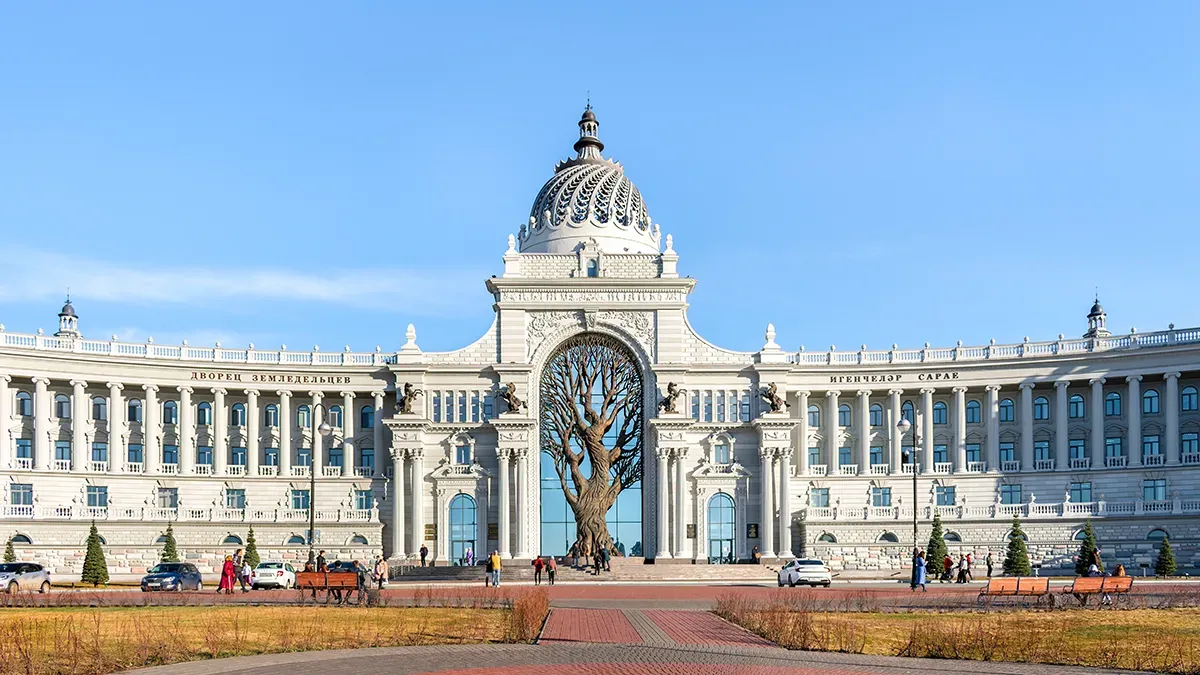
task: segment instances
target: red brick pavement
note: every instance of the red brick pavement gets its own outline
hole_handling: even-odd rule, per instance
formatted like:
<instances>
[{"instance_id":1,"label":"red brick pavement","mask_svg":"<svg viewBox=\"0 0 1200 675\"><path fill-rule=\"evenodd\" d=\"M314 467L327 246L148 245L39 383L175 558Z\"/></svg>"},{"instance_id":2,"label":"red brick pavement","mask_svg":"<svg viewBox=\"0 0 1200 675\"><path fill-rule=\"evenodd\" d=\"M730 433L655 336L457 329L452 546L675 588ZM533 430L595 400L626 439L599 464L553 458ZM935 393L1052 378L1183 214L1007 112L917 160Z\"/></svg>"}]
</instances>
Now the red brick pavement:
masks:
<instances>
[{"instance_id":1,"label":"red brick pavement","mask_svg":"<svg viewBox=\"0 0 1200 675\"><path fill-rule=\"evenodd\" d=\"M749 647L776 647L773 643L766 640L707 612L687 611L646 610L642 612L657 625L677 644Z\"/></svg>"},{"instance_id":2,"label":"red brick pavement","mask_svg":"<svg viewBox=\"0 0 1200 675\"><path fill-rule=\"evenodd\" d=\"M634 644L642 644L643 640L621 610L601 609L553 609L544 627L538 643L576 642Z\"/></svg>"}]
</instances>

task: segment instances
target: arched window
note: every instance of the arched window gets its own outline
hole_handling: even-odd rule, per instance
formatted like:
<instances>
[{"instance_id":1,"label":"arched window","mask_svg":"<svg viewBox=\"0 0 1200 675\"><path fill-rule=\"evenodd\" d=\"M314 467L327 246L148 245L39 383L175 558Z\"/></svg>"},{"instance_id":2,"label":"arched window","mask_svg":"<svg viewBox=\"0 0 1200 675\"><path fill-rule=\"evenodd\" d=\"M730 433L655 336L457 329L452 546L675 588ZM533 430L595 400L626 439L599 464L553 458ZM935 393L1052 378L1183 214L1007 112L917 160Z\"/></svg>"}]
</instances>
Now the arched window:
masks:
<instances>
[{"instance_id":1,"label":"arched window","mask_svg":"<svg viewBox=\"0 0 1200 675\"><path fill-rule=\"evenodd\" d=\"M299 535L292 535L286 540L286 545L304 545L306 542L305 538Z\"/></svg>"},{"instance_id":2,"label":"arched window","mask_svg":"<svg viewBox=\"0 0 1200 675\"><path fill-rule=\"evenodd\" d=\"M299 428L308 428L310 425L310 409L308 405L302 405L297 408L296 415L296 423Z\"/></svg>"},{"instance_id":3,"label":"arched window","mask_svg":"<svg viewBox=\"0 0 1200 675\"><path fill-rule=\"evenodd\" d=\"M368 541L366 537L362 535L354 535L350 540L349 544L363 546L368 545Z\"/></svg>"},{"instance_id":4,"label":"arched window","mask_svg":"<svg viewBox=\"0 0 1200 675\"><path fill-rule=\"evenodd\" d=\"M1015 421L1015 406L1013 400L1005 398L1001 402L999 408L999 416L1001 422L1011 422Z\"/></svg>"},{"instance_id":5,"label":"arched window","mask_svg":"<svg viewBox=\"0 0 1200 675\"><path fill-rule=\"evenodd\" d=\"M1076 394L1069 397L1069 413L1068 417L1071 419L1081 419L1085 417L1086 411L1085 401L1083 395Z\"/></svg>"},{"instance_id":6,"label":"arched window","mask_svg":"<svg viewBox=\"0 0 1200 675\"><path fill-rule=\"evenodd\" d=\"M234 404L231 409L231 424L234 426L246 426L246 410L244 405L240 402Z\"/></svg>"},{"instance_id":7,"label":"arched window","mask_svg":"<svg viewBox=\"0 0 1200 675\"><path fill-rule=\"evenodd\" d=\"M335 405L329 408L329 425L339 430L343 425L343 412L341 406Z\"/></svg>"},{"instance_id":8,"label":"arched window","mask_svg":"<svg viewBox=\"0 0 1200 675\"><path fill-rule=\"evenodd\" d=\"M967 401L966 408L966 422L969 424L976 424L981 422L981 405L979 401L975 400Z\"/></svg>"},{"instance_id":9,"label":"arched window","mask_svg":"<svg viewBox=\"0 0 1200 675\"><path fill-rule=\"evenodd\" d=\"M947 542L962 542L961 537L958 533L951 531L944 533L943 540Z\"/></svg>"},{"instance_id":10,"label":"arched window","mask_svg":"<svg viewBox=\"0 0 1200 675\"><path fill-rule=\"evenodd\" d=\"M223 545L239 545L239 546L243 544L242 539L238 535L230 534L223 539L221 543Z\"/></svg>"},{"instance_id":11,"label":"arched window","mask_svg":"<svg viewBox=\"0 0 1200 675\"><path fill-rule=\"evenodd\" d=\"M15 545L19 545L23 544L28 545L33 543L31 539L28 535L22 534L16 534L11 537L11 542Z\"/></svg>"},{"instance_id":12,"label":"arched window","mask_svg":"<svg viewBox=\"0 0 1200 675\"><path fill-rule=\"evenodd\" d=\"M709 501L707 506L708 530L707 534L708 548L708 556L710 563L725 564L736 562L736 555L734 551L734 544L736 528L736 517L734 501L728 494L722 492L714 495Z\"/></svg>"},{"instance_id":13,"label":"arched window","mask_svg":"<svg viewBox=\"0 0 1200 675\"><path fill-rule=\"evenodd\" d=\"M129 400L128 407L128 422L135 423L142 423L142 401L139 399Z\"/></svg>"},{"instance_id":14,"label":"arched window","mask_svg":"<svg viewBox=\"0 0 1200 675\"><path fill-rule=\"evenodd\" d=\"M62 394L59 394L54 397L55 411L56 417L60 419L70 419L71 415L71 410L70 399L66 396Z\"/></svg>"},{"instance_id":15,"label":"arched window","mask_svg":"<svg viewBox=\"0 0 1200 675\"><path fill-rule=\"evenodd\" d=\"M943 402L940 401L933 404L933 424L938 425L943 425L947 424L947 405Z\"/></svg>"},{"instance_id":16,"label":"arched window","mask_svg":"<svg viewBox=\"0 0 1200 675\"><path fill-rule=\"evenodd\" d=\"M1020 537L1023 541L1028 541L1027 535L1023 532L1021 532ZM1006 536L1006 540L1012 540L1013 536L1011 530Z\"/></svg>"},{"instance_id":17,"label":"arched window","mask_svg":"<svg viewBox=\"0 0 1200 675\"><path fill-rule=\"evenodd\" d=\"M16 395L17 407L17 414L22 417L33 417L33 401L31 396L28 392L18 391Z\"/></svg>"},{"instance_id":18,"label":"arched window","mask_svg":"<svg viewBox=\"0 0 1200 675\"><path fill-rule=\"evenodd\" d=\"M1033 416L1034 420L1050 420L1050 406L1047 398L1039 396L1034 400L1033 409Z\"/></svg>"},{"instance_id":19,"label":"arched window","mask_svg":"<svg viewBox=\"0 0 1200 675\"><path fill-rule=\"evenodd\" d=\"M731 456L730 447L728 443L722 441L715 444L713 448L713 462L716 464L731 464Z\"/></svg>"},{"instance_id":20,"label":"arched window","mask_svg":"<svg viewBox=\"0 0 1200 675\"><path fill-rule=\"evenodd\" d=\"M894 544L899 542L897 535L891 532L883 532L878 539L878 543L890 543Z\"/></svg>"},{"instance_id":21,"label":"arched window","mask_svg":"<svg viewBox=\"0 0 1200 675\"><path fill-rule=\"evenodd\" d=\"M360 410L360 427L363 429L370 429L374 428L375 411L373 405L364 405Z\"/></svg>"},{"instance_id":22,"label":"arched window","mask_svg":"<svg viewBox=\"0 0 1200 675\"><path fill-rule=\"evenodd\" d=\"M820 428L820 409L817 405L813 404L808 407L808 425L812 428Z\"/></svg>"},{"instance_id":23,"label":"arched window","mask_svg":"<svg viewBox=\"0 0 1200 675\"><path fill-rule=\"evenodd\" d=\"M817 540L818 542L827 543L836 543L837 541L836 537L832 533L826 532L820 535Z\"/></svg>"},{"instance_id":24,"label":"arched window","mask_svg":"<svg viewBox=\"0 0 1200 675\"><path fill-rule=\"evenodd\" d=\"M97 539L98 539L100 544L103 545L107 545L106 539L101 535L97 535Z\"/></svg>"},{"instance_id":25,"label":"arched window","mask_svg":"<svg viewBox=\"0 0 1200 675\"><path fill-rule=\"evenodd\" d=\"M1186 412L1200 410L1200 396L1196 387L1192 386L1188 386L1183 389L1181 395L1181 411Z\"/></svg>"},{"instance_id":26,"label":"arched window","mask_svg":"<svg viewBox=\"0 0 1200 675\"><path fill-rule=\"evenodd\" d=\"M871 404L869 415L870 419L869 422L872 427L883 426L883 407L879 404Z\"/></svg>"},{"instance_id":27,"label":"arched window","mask_svg":"<svg viewBox=\"0 0 1200 675\"><path fill-rule=\"evenodd\" d=\"M163 424L178 424L178 403L174 401L166 401L163 405Z\"/></svg>"},{"instance_id":28,"label":"arched window","mask_svg":"<svg viewBox=\"0 0 1200 675\"><path fill-rule=\"evenodd\" d=\"M846 404L841 404L838 409L838 423L840 427L848 427L852 425L852 414L850 406Z\"/></svg>"},{"instance_id":29,"label":"arched window","mask_svg":"<svg viewBox=\"0 0 1200 675\"><path fill-rule=\"evenodd\" d=\"M1072 539L1076 541L1082 541L1086 539L1086 534L1085 530L1081 528L1074 533Z\"/></svg>"},{"instance_id":30,"label":"arched window","mask_svg":"<svg viewBox=\"0 0 1200 675\"><path fill-rule=\"evenodd\" d=\"M1109 392L1105 398L1105 415L1109 417L1122 416L1122 404L1121 395L1116 392Z\"/></svg>"},{"instance_id":31,"label":"arched window","mask_svg":"<svg viewBox=\"0 0 1200 675\"><path fill-rule=\"evenodd\" d=\"M1159 395L1157 391L1153 389L1149 389L1142 394L1142 412L1145 414L1157 414L1159 411Z\"/></svg>"},{"instance_id":32,"label":"arched window","mask_svg":"<svg viewBox=\"0 0 1200 675\"><path fill-rule=\"evenodd\" d=\"M915 409L912 401L905 401L902 405L902 412L901 414L902 418L907 420L911 424L915 424Z\"/></svg>"},{"instance_id":33,"label":"arched window","mask_svg":"<svg viewBox=\"0 0 1200 675\"><path fill-rule=\"evenodd\" d=\"M264 425L269 428L278 427L279 425L279 409L277 405L273 404L268 404L264 410Z\"/></svg>"},{"instance_id":34,"label":"arched window","mask_svg":"<svg viewBox=\"0 0 1200 675\"><path fill-rule=\"evenodd\" d=\"M197 407L197 425L205 426L212 424L212 406L207 402L200 402Z\"/></svg>"},{"instance_id":35,"label":"arched window","mask_svg":"<svg viewBox=\"0 0 1200 675\"><path fill-rule=\"evenodd\" d=\"M105 398L101 397L94 397L92 400L92 419L95 421L107 421L107 402Z\"/></svg>"},{"instance_id":36,"label":"arched window","mask_svg":"<svg viewBox=\"0 0 1200 675\"><path fill-rule=\"evenodd\" d=\"M167 542L167 538L165 534L164 534L157 537L154 542L155 545L165 545Z\"/></svg>"},{"instance_id":37,"label":"arched window","mask_svg":"<svg viewBox=\"0 0 1200 675\"><path fill-rule=\"evenodd\" d=\"M1162 541L1169 538L1168 533L1163 529L1157 528L1150 531L1147 535L1146 539L1150 541Z\"/></svg>"},{"instance_id":38,"label":"arched window","mask_svg":"<svg viewBox=\"0 0 1200 675\"><path fill-rule=\"evenodd\" d=\"M477 509L475 500L467 494L459 494L451 499L449 506L449 516L450 530L449 534L450 550L450 560L455 564L464 564L467 549L474 551L477 532Z\"/></svg>"}]
</instances>

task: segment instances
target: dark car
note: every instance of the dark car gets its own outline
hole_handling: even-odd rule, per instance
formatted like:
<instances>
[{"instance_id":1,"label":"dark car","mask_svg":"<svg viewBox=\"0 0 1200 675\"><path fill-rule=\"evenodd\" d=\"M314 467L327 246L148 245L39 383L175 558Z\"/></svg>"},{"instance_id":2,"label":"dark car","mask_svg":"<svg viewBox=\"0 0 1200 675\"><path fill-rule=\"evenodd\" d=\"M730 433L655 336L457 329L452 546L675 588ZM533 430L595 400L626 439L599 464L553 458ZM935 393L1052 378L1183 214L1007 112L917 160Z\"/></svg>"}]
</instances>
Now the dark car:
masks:
<instances>
[{"instance_id":1,"label":"dark car","mask_svg":"<svg viewBox=\"0 0 1200 675\"><path fill-rule=\"evenodd\" d=\"M161 563L151 569L141 580L141 590L146 591L168 591L203 590L203 584L199 570L195 565L188 563Z\"/></svg>"}]
</instances>

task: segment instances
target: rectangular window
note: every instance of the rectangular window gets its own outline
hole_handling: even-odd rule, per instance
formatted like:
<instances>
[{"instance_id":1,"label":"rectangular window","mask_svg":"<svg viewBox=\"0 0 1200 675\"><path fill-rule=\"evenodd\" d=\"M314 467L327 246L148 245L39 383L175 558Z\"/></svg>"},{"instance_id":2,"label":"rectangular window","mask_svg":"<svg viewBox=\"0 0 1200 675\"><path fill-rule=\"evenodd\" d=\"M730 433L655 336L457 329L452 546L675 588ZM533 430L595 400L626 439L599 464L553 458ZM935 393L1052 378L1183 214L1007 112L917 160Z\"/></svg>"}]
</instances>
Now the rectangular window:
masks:
<instances>
[{"instance_id":1,"label":"rectangular window","mask_svg":"<svg viewBox=\"0 0 1200 675\"><path fill-rule=\"evenodd\" d=\"M949 462L948 449L948 445L944 444L935 444L933 448L934 456L933 461L936 463L944 463Z\"/></svg>"},{"instance_id":2,"label":"rectangular window","mask_svg":"<svg viewBox=\"0 0 1200 675\"><path fill-rule=\"evenodd\" d=\"M1184 455L1200 454L1200 434L1192 432L1193 433L1185 433L1181 435L1181 453Z\"/></svg>"},{"instance_id":3,"label":"rectangular window","mask_svg":"<svg viewBox=\"0 0 1200 675\"><path fill-rule=\"evenodd\" d=\"M1121 416L1121 399L1119 394L1111 393L1105 398L1105 415L1109 417Z\"/></svg>"},{"instance_id":4,"label":"rectangular window","mask_svg":"<svg viewBox=\"0 0 1200 675\"><path fill-rule=\"evenodd\" d=\"M226 489L225 507L229 509L245 509L246 497L244 489L232 489Z\"/></svg>"},{"instance_id":5,"label":"rectangular window","mask_svg":"<svg viewBox=\"0 0 1200 675\"><path fill-rule=\"evenodd\" d=\"M32 459L32 439L16 439L16 457L23 459Z\"/></svg>"},{"instance_id":6,"label":"rectangular window","mask_svg":"<svg viewBox=\"0 0 1200 675\"><path fill-rule=\"evenodd\" d=\"M1165 501L1167 498L1166 479L1145 479L1143 482L1143 501Z\"/></svg>"},{"instance_id":7,"label":"rectangular window","mask_svg":"<svg viewBox=\"0 0 1200 675\"><path fill-rule=\"evenodd\" d=\"M808 413L808 425L812 428L819 428L820 424L820 410L814 406L810 406Z\"/></svg>"},{"instance_id":8,"label":"rectangular window","mask_svg":"<svg viewBox=\"0 0 1200 675\"><path fill-rule=\"evenodd\" d=\"M310 466L311 448L305 447L297 448L297 466Z\"/></svg>"},{"instance_id":9,"label":"rectangular window","mask_svg":"<svg viewBox=\"0 0 1200 675\"><path fill-rule=\"evenodd\" d=\"M847 465L852 464L852 455L850 447L839 447L839 465Z\"/></svg>"},{"instance_id":10,"label":"rectangular window","mask_svg":"<svg viewBox=\"0 0 1200 675\"><path fill-rule=\"evenodd\" d=\"M96 462L108 462L108 450L107 443L101 442L93 442L92 447L91 461Z\"/></svg>"},{"instance_id":11,"label":"rectangular window","mask_svg":"<svg viewBox=\"0 0 1200 675\"><path fill-rule=\"evenodd\" d=\"M871 487L871 501L873 507L891 507L891 487Z\"/></svg>"},{"instance_id":12,"label":"rectangular window","mask_svg":"<svg viewBox=\"0 0 1200 675\"><path fill-rule=\"evenodd\" d=\"M1143 396L1143 414L1157 414L1159 411L1159 397L1156 391L1152 390L1148 390Z\"/></svg>"},{"instance_id":13,"label":"rectangular window","mask_svg":"<svg viewBox=\"0 0 1200 675\"><path fill-rule=\"evenodd\" d=\"M1124 457L1123 443L1123 439L1120 437L1110 437L1105 439L1105 457Z\"/></svg>"},{"instance_id":14,"label":"rectangular window","mask_svg":"<svg viewBox=\"0 0 1200 675\"><path fill-rule=\"evenodd\" d=\"M55 459L69 461L71 460L71 441L55 441Z\"/></svg>"},{"instance_id":15,"label":"rectangular window","mask_svg":"<svg viewBox=\"0 0 1200 675\"><path fill-rule=\"evenodd\" d=\"M458 402L458 407L457 420L460 422L467 422L467 399L465 393L460 393L457 398Z\"/></svg>"},{"instance_id":16,"label":"rectangular window","mask_svg":"<svg viewBox=\"0 0 1200 675\"><path fill-rule=\"evenodd\" d=\"M279 412L277 407L273 405L269 405L265 410L264 418L265 426L270 427L278 427Z\"/></svg>"},{"instance_id":17,"label":"rectangular window","mask_svg":"<svg viewBox=\"0 0 1200 675\"><path fill-rule=\"evenodd\" d=\"M310 500L310 495L308 489L293 489L291 492L291 501L292 509L299 510L306 510L309 508Z\"/></svg>"},{"instance_id":18,"label":"rectangular window","mask_svg":"<svg viewBox=\"0 0 1200 675\"><path fill-rule=\"evenodd\" d=\"M810 488L810 498L811 506L824 508L829 506L829 488Z\"/></svg>"},{"instance_id":19,"label":"rectangular window","mask_svg":"<svg viewBox=\"0 0 1200 675\"><path fill-rule=\"evenodd\" d=\"M852 424L852 412L849 406L840 406L838 413L838 423L840 427L850 427Z\"/></svg>"},{"instance_id":20,"label":"rectangular window","mask_svg":"<svg viewBox=\"0 0 1200 675\"><path fill-rule=\"evenodd\" d=\"M244 447L231 447L231 464L237 466L245 466L247 463L247 449Z\"/></svg>"},{"instance_id":21,"label":"rectangular window","mask_svg":"<svg viewBox=\"0 0 1200 675\"><path fill-rule=\"evenodd\" d=\"M820 451L819 447L809 447L808 449L809 465L811 466L820 465Z\"/></svg>"},{"instance_id":22,"label":"rectangular window","mask_svg":"<svg viewBox=\"0 0 1200 675\"><path fill-rule=\"evenodd\" d=\"M1006 399L999 405L999 422L1013 422L1015 419L1015 406L1010 399Z\"/></svg>"},{"instance_id":23,"label":"rectangular window","mask_svg":"<svg viewBox=\"0 0 1200 675\"><path fill-rule=\"evenodd\" d=\"M875 427L882 426L883 422L883 411L881 407L874 406L870 408L869 417L869 422L870 426Z\"/></svg>"},{"instance_id":24,"label":"rectangular window","mask_svg":"<svg viewBox=\"0 0 1200 675\"><path fill-rule=\"evenodd\" d=\"M1159 435L1145 435L1143 438L1143 456L1157 456L1161 454L1160 439Z\"/></svg>"},{"instance_id":25,"label":"rectangular window","mask_svg":"<svg viewBox=\"0 0 1200 675\"><path fill-rule=\"evenodd\" d=\"M94 421L106 421L107 416L106 411L107 405L105 400L100 398L94 398L92 405L92 417Z\"/></svg>"},{"instance_id":26,"label":"rectangular window","mask_svg":"<svg viewBox=\"0 0 1200 675\"><path fill-rule=\"evenodd\" d=\"M721 442L714 445L713 456L713 463L723 465L731 463L731 459L730 446L726 443Z\"/></svg>"},{"instance_id":27,"label":"rectangular window","mask_svg":"<svg viewBox=\"0 0 1200 675\"><path fill-rule=\"evenodd\" d=\"M1080 396L1076 395L1071 397L1069 401L1069 419L1081 419L1085 417L1085 406L1084 399Z\"/></svg>"},{"instance_id":28,"label":"rectangular window","mask_svg":"<svg viewBox=\"0 0 1200 675\"><path fill-rule=\"evenodd\" d=\"M725 400L726 396L724 391L720 391L716 393L717 409L717 422L725 422Z\"/></svg>"},{"instance_id":29,"label":"rectangular window","mask_svg":"<svg viewBox=\"0 0 1200 675\"><path fill-rule=\"evenodd\" d=\"M10 504L13 506L33 506L33 488L32 484L25 484L15 483L10 485Z\"/></svg>"},{"instance_id":30,"label":"rectangular window","mask_svg":"<svg viewBox=\"0 0 1200 675\"><path fill-rule=\"evenodd\" d=\"M1070 459L1086 459L1087 457L1086 441L1082 439L1071 439L1069 442L1069 455Z\"/></svg>"},{"instance_id":31,"label":"rectangular window","mask_svg":"<svg viewBox=\"0 0 1200 675\"><path fill-rule=\"evenodd\" d=\"M713 407L712 392L705 392L704 397L704 421L712 422L713 418Z\"/></svg>"},{"instance_id":32,"label":"rectangular window","mask_svg":"<svg viewBox=\"0 0 1200 675\"><path fill-rule=\"evenodd\" d=\"M213 461L213 448L210 446L197 446L197 463L201 465L212 465Z\"/></svg>"},{"instance_id":33,"label":"rectangular window","mask_svg":"<svg viewBox=\"0 0 1200 675\"><path fill-rule=\"evenodd\" d=\"M956 492L954 486L937 486L935 492L937 506L953 506L956 502Z\"/></svg>"},{"instance_id":34,"label":"rectangular window","mask_svg":"<svg viewBox=\"0 0 1200 675\"><path fill-rule=\"evenodd\" d=\"M127 447L127 462L136 464L144 461L143 445L139 444L129 444Z\"/></svg>"},{"instance_id":35,"label":"rectangular window","mask_svg":"<svg viewBox=\"0 0 1200 675\"><path fill-rule=\"evenodd\" d=\"M472 392L471 397L471 418L472 422L479 422L480 414L480 401L478 392Z\"/></svg>"},{"instance_id":36,"label":"rectangular window","mask_svg":"<svg viewBox=\"0 0 1200 675\"><path fill-rule=\"evenodd\" d=\"M484 421L490 420L494 415L494 406L492 397L485 395L483 399L483 417Z\"/></svg>"},{"instance_id":37,"label":"rectangular window","mask_svg":"<svg viewBox=\"0 0 1200 675\"><path fill-rule=\"evenodd\" d=\"M455 460L457 464L466 465L471 463L470 448L469 444L464 443L456 446L456 451Z\"/></svg>"},{"instance_id":38,"label":"rectangular window","mask_svg":"<svg viewBox=\"0 0 1200 675\"><path fill-rule=\"evenodd\" d=\"M355 490L355 508L359 510L371 510L374 506L374 499L372 490Z\"/></svg>"},{"instance_id":39,"label":"rectangular window","mask_svg":"<svg viewBox=\"0 0 1200 675\"><path fill-rule=\"evenodd\" d=\"M967 443L965 445L967 462L981 462L982 458L981 445L978 443Z\"/></svg>"},{"instance_id":40,"label":"rectangular window","mask_svg":"<svg viewBox=\"0 0 1200 675\"><path fill-rule=\"evenodd\" d=\"M178 488L171 488L161 487L157 489L157 508L172 509L178 508Z\"/></svg>"},{"instance_id":41,"label":"rectangular window","mask_svg":"<svg viewBox=\"0 0 1200 675\"><path fill-rule=\"evenodd\" d=\"M264 450L264 462L266 466L278 467L279 462L279 449L275 447L269 447Z\"/></svg>"},{"instance_id":42,"label":"rectangular window","mask_svg":"<svg viewBox=\"0 0 1200 675\"><path fill-rule=\"evenodd\" d=\"M177 445L163 445L163 460L164 464L179 464L179 451Z\"/></svg>"},{"instance_id":43,"label":"rectangular window","mask_svg":"<svg viewBox=\"0 0 1200 675\"><path fill-rule=\"evenodd\" d=\"M1001 504L1013 505L1022 503L1022 486L1019 484L1007 484L1000 487Z\"/></svg>"},{"instance_id":44,"label":"rectangular window","mask_svg":"<svg viewBox=\"0 0 1200 675\"><path fill-rule=\"evenodd\" d=\"M361 466L373 470L375 466L375 455L373 447L365 447L361 449Z\"/></svg>"},{"instance_id":45,"label":"rectangular window","mask_svg":"<svg viewBox=\"0 0 1200 675\"><path fill-rule=\"evenodd\" d=\"M1000 462L1011 462L1016 461L1015 444L1011 442L999 442L1000 458Z\"/></svg>"},{"instance_id":46,"label":"rectangular window","mask_svg":"<svg viewBox=\"0 0 1200 675\"><path fill-rule=\"evenodd\" d=\"M442 422L441 397L440 393L433 393L432 400L433 422L438 423Z\"/></svg>"},{"instance_id":47,"label":"rectangular window","mask_svg":"<svg viewBox=\"0 0 1200 675\"><path fill-rule=\"evenodd\" d=\"M947 409L945 405L939 403L934 405L933 410L933 423L936 425L943 425L947 424Z\"/></svg>"},{"instance_id":48,"label":"rectangular window","mask_svg":"<svg viewBox=\"0 0 1200 675\"><path fill-rule=\"evenodd\" d=\"M902 461L906 464L911 464L918 461L914 454L913 446L909 445L902 445L901 449L902 451Z\"/></svg>"},{"instance_id":49,"label":"rectangular window","mask_svg":"<svg viewBox=\"0 0 1200 675\"><path fill-rule=\"evenodd\" d=\"M1041 461L1052 459L1051 450L1049 441L1034 441L1034 461Z\"/></svg>"},{"instance_id":50,"label":"rectangular window","mask_svg":"<svg viewBox=\"0 0 1200 675\"><path fill-rule=\"evenodd\" d=\"M1092 503L1092 486L1090 482L1074 482L1070 483L1069 490L1071 501L1079 503Z\"/></svg>"},{"instance_id":51,"label":"rectangular window","mask_svg":"<svg viewBox=\"0 0 1200 675\"><path fill-rule=\"evenodd\" d=\"M884 464L884 450L882 446L870 446L870 463L874 465L879 465Z\"/></svg>"},{"instance_id":52,"label":"rectangular window","mask_svg":"<svg viewBox=\"0 0 1200 675\"><path fill-rule=\"evenodd\" d=\"M977 402L972 401L966 405L966 423L971 424L977 424L981 422L981 408Z\"/></svg>"},{"instance_id":53,"label":"rectangular window","mask_svg":"<svg viewBox=\"0 0 1200 675\"><path fill-rule=\"evenodd\" d=\"M749 394L743 393L741 397L741 422L749 422L751 418L751 412L750 407L751 403Z\"/></svg>"},{"instance_id":54,"label":"rectangular window","mask_svg":"<svg viewBox=\"0 0 1200 675\"><path fill-rule=\"evenodd\" d=\"M693 419L700 421L700 405L701 397L699 393L697 393L691 397L692 409L692 415Z\"/></svg>"},{"instance_id":55,"label":"rectangular window","mask_svg":"<svg viewBox=\"0 0 1200 675\"><path fill-rule=\"evenodd\" d=\"M328 466L333 467L343 467L343 447L339 444L333 444L328 450Z\"/></svg>"}]
</instances>

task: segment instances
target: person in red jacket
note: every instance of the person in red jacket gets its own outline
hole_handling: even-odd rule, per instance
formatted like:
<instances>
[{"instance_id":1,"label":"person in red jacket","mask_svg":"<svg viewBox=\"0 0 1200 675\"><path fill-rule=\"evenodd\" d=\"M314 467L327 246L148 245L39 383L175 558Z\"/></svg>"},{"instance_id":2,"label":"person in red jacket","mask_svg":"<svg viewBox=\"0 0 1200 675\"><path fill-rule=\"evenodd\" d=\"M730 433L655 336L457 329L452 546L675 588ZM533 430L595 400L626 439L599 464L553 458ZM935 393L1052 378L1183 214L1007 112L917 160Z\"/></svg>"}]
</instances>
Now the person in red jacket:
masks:
<instances>
[{"instance_id":1,"label":"person in red jacket","mask_svg":"<svg viewBox=\"0 0 1200 675\"><path fill-rule=\"evenodd\" d=\"M535 585L540 585L543 571L545 564L543 558L539 556L532 561L532 565L534 569Z\"/></svg>"},{"instance_id":2,"label":"person in red jacket","mask_svg":"<svg viewBox=\"0 0 1200 675\"><path fill-rule=\"evenodd\" d=\"M951 556L948 553L943 560L943 572L939 580L940 582L944 583L952 578L953 570L957 567Z\"/></svg>"}]
</instances>

